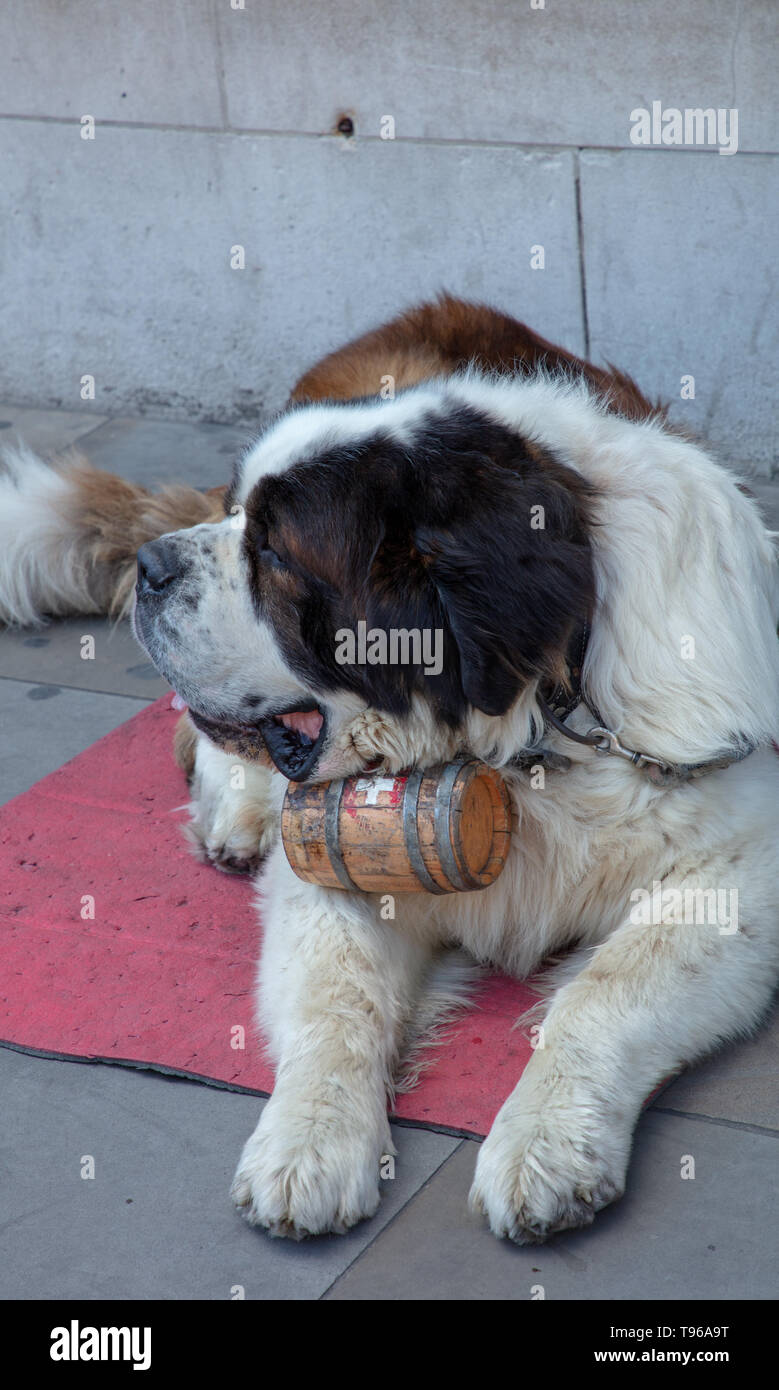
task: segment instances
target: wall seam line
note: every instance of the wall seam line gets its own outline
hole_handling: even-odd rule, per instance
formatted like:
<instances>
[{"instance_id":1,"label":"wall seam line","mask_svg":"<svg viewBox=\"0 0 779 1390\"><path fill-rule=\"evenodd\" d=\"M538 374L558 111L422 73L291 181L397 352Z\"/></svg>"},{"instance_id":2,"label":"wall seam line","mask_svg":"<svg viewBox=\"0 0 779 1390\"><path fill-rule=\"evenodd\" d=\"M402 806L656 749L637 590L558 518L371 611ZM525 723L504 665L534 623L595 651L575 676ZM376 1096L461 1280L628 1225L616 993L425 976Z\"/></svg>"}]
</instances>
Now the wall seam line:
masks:
<instances>
[{"instance_id":1,"label":"wall seam line","mask_svg":"<svg viewBox=\"0 0 779 1390\"><path fill-rule=\"evenodd\" d=\"M578 254L580 285L580 300L585 347L584 354L585 358L589 360L590 356L590 338L586 278L581 192L580 161L581 149L577 149L575 158L574 175Z\"/></svg>"}]
</instances>

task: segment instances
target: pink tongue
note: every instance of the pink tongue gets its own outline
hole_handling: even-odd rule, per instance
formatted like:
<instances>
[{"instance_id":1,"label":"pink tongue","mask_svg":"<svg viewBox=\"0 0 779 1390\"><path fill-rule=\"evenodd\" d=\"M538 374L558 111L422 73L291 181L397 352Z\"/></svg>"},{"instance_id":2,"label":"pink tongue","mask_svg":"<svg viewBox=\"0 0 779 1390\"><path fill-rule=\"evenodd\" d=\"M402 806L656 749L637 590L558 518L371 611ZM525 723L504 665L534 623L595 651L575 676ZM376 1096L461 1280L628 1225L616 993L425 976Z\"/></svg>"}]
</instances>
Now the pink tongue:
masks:
<instances>
[{"instance_id":1,"label":"pink tongue","mask_svg":"<svg viewBox=\"0 0 779 1390\"><path fill-rule=\"evenodd\" d=\"M277 716L278 720L287 728L304 734L314 742L319 736L323 722L323 716L316 710L301 712L295 712Z\"/></svg>"}]
</instances>

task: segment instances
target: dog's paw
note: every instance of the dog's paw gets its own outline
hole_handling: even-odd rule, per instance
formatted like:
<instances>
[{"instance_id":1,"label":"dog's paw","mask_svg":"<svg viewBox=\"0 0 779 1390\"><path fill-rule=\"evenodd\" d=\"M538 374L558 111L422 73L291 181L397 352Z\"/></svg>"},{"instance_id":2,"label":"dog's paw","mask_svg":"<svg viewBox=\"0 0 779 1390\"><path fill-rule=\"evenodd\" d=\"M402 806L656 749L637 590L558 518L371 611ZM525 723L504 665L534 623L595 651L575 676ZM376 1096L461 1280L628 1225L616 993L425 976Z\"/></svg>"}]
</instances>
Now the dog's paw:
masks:
<instances>
[{"instance_id":1,"label":"dog's paw","mask_svg":"<svg viewBox=\"0 0 779 1390\"><path fill-rule=\"evenodd\" d=\"M244 763L234 756L228 755L201 738L196 753L192 783L191 820L185 832L198 857L225 872L234 873L254 873L278 838L278 820L271 797L271 772L267 768Z\"/></svg>"},{"instance_id":2,"label":"dog's paw","mask_svg":"<svg viewBox=\"0 0 779 1390\"><path fill-rule=\"evenodd\" d=\"M470 1209L486 1217L494 1234L522 1244L541 1243L556 1232L589 1225L597 1212L623 1194L627 1157L624 1145L615 1134L598 1135L581 1127L581 1109L573 1105L566 1116L566 1108L555 1103L549 1116L531 1105L525 1115L512 1096L499 1114L488 1137L481 1147L469 1199Z\"/></svg>"},{"instance_id":3,"label":"dog's paw","mask_svg":"<svg viewBox=\"0 0 779 1390\"><path fill-rule=\"evenodd\" d=\"M372 1216L380 1203L379 1170L381 1153L364 1137L346 1133L332 1124L322 1125L269 1112L270 1102L259 1125L245 1145L231 1189L232 1201L242 1210L250 1224L265 1228L271 1235L297 1239L329 1233L343 1234L362 1219Z\"/></svg>"},{"instance_id":4,"label":"dog's paw","mask_svg":"<svg viewBox=\"0 0 779 1390\"><path fill-rule=\"evenodd\" d=\"M277 824L268 822L263 802L244 801L237 807L226 799L226 803L217 809L213 817L204 817L201 805L197 804L192 820L185 828L185 833L198 858L227 873L250 874L257 872L278 837Z\"/></svg>"}]
</instances>

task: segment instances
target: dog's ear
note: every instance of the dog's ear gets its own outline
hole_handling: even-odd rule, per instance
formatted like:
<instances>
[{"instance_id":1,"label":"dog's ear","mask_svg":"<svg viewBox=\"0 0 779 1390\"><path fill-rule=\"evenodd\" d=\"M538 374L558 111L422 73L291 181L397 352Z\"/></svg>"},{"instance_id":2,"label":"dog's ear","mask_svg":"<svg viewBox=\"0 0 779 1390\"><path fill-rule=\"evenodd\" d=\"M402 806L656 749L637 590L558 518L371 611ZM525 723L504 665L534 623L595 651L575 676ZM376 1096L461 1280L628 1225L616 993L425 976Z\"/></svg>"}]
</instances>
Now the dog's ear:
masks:
<instances>
[{"instance_id":1,"label":"dog's ear","mask_svg":"<svg viewBox=\"0 0 779 1390\"><path fill-rule=\"evenodd\" d=\"M362 608L371 626L440 629L443 635L443 670L420 681L412 670L398 668L382 697L385 703L396 692L407 700L415 687L436 698L441 715L456 724L468 705L489 715L504 715L530 679L561 679L571 632L594 608L594 582L590 539L594 506L593 492L586 480L539 445L467 409L461 409L417 432L412 450L384 463L380 535L360 562L367 577ZM384 679L378 667L373 680Z\"/></svg>"},{"instance_id":2,"label":"dog's ear","mask_svg":"<svg viewBox=\"0 0 779 1390\"><path fill-rule=\"evenodd\" d=\"M541 467L520 477L482 463L473 482L472 502L466 513L443 527L418 526L413 540L429 582L433 587L459 656L461 689L469 705L489 715L504 715L529 679L546 677L559 678L572 628L592 612L594 587L588 523L588 499L583 481L558 464L552 471Z\"/></svg>"}]
</instances>

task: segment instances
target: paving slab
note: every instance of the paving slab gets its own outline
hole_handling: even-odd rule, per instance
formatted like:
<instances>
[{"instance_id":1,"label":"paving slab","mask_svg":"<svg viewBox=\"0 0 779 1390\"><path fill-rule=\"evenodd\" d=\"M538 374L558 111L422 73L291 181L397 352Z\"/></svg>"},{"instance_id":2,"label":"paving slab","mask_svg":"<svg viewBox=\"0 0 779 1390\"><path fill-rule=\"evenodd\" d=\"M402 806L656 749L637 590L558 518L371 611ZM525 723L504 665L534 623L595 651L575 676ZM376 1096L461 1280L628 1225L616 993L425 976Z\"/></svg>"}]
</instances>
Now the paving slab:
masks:
<instances>
[{"instance_id":1,"label":"paving slab","mask_svg":"<svg viewBox=\"0 0 779 1390\"><path fill-rule=\"evenodd\" d=\"M2 361L5 397L24 401L33 380L39 403L79 408L82 375L95 377L95 409L104 414L240 424L254 432L265 413L282 407L294 382L319 356L441 288L494 302L578 353L583 347L574 154L452 143L428 145L402 141L346 141L336 136L315 140L289 135L252 136L134 127L105 127L90 145L61 123L0 120L0 179L8 210L3 283L6 321L37 324L36 334L19 333ZM545 270L532 269L532 246L545 248ZM84 236L84 208L89 207L90 235Z\"/></svg>"},{"instance_id":2,"label":"paving slab","mask_svg":"<svg viewBox=\"0 0 779 1390\"><path fill-rule=\"evenodd\" d=\"M29 1056L0 1047L4 1116L0 1153L5 1176L0 1192L0 1225L3 1231L3 1258L0 1262L0 1298L49 1299L219 1299L286 1300L318 1298L375 1238L457 1147L459 1140L417 1129L395 1128L395 1178L382 1183L383 1201L376 1216L345 1237L328 1237L301 1243L273 1239L248 1225L229 1202L229 1187L241 1148L257 1121L262 1102L253 1097L151 1073L110 1066L68 1063ZM95 1177L81 1177L92 1157Z\"/></svg>"},{"instance_id":3,"label":"paving slab","mask_svg":"<svg viewBox=\"0 0 779 1390\"><path fill-rule=\"evenodd\" d=\"M106 422L80 440L79 448L93 465L153 489L167 483L185 483L198 488L218 486L230 481L234 466L245 449L261 431L261 421L253 429L205 423L195 423L119 417Z\"/></svg>"},{"instance_id":4,"label":"paving slab","mask_svg":"<svg viewBox=\"0 0 779 1390\"><path fill-rule=\"evenodd\" d=\"M5 444L12 445L22 441L45 459L66 450L82 436L103 423L106 417L88 411L46 410L0 403L0 450Z\"/></svg>"},{"instance_id":5,"label":"paving slab","mask_svg":"<svg viewBox=\"0 0 779 1390\"><path fill-rule=\"evenodd\" d=\"M113 623L103 618L88 616L53 621L39 630L19 629L0 630L0 676L20 681L153 699L171 688L158 673L133 636L128 622Z\"/></svg>"},{"instance_id":6,"label":"paving slab","mask_svg":"<svg viewBox=\"0 0 779 1390\"><path fill-rule=\"evenodd\" d=\"M669 1085L657 1098L653 1105L657 1110L684 1112L779 1130L779 1017L775 1011L772 1017L752 1038L728 1047L683 1074Z\"/></svg>"},{"instance_id":7,"label":"paving slab","mask_svg":"<svg viewBox=\"0 0 779 1390\"><path fill-rule=\"evenodd\" d=\"M493 140L630 147L631 111L659 99L664 106L741 108L740 148L747 150L779 149L772 63L777 33L773 0L752 0L738 7L726 0L655 0L650 4L625 4L625 0L602 0L585 8L566 2L506 4L504 0L472 0L466 5L437 0L388 6L373 3L356 9L346 0L300 0L292 7L284 0L263 0L261 11L218 5L216 14L224 62L228 116L232 126L319 132L330 129L341 111L354 115L358 134L378 136L382 115L394 115L396 138Z\"/></svg>"},{"instance_id":8,"label":"paving slab","mask_svg":"<svg viewBox=\"0 0 779 1390\"><path fill-rule=\"evenodd\" d=\"M0 742L3 752L0 774L0 804L21 793L138 712L149 700L66 688L52 683L31 684L26 681L0 678Z\"/></svg>"},{"instance_id":9,"label":"paving slab","mask_svg":"<svg viewBox=\"0 0 779 1390\"><path fill-rule=\"evenodd\" d=\"M648 1112L640 1122L626 1195L618 1204L600 1213L589 1230L561 1235L545 1246L521 1247L494 1238L483 1221L469 1214L466 1206L478 1145L467 1140L398 1216L384 1234L338 1281L325 1297L335 1300L528 1300L542 1296L554 1300L774 1299L778 1291L773 1242L765 1236L776 1223L776 1166L779 1155L779 1134ZM695 1178L680 1177L685 1156L693 1158Z\"/></svg>"},{"instance_id":10,"label":"paving slab","mask_svg":"<svg viewBox=\"0 0 779 1390\"><path fill-rule=\"evenodd\" d=\"M779 442L774 404L779 348L775 309L775 257L765 229L779 218L779 188L770 156L726 157L684 152L640 153L584 151L580 158L582 228L591 355L595 361L609 359L634 376L645 393L668 400L673 420L703 434L724 462L746 473L769 474L779 468ZM734 247L748 247L749 255L734 255ZM681 396L694 388L694 399Z\"/></svg>"},{"instance_id":11,"label":"paving slab","mask_svg":"<svg viewBox=\"0 0 779 1390\"><path fill-rule=\"evenodd\" d=\"M779 531L779 478L772 482L761 482L754 480L750 480L749 485L751 491L758 501L760 505L768 527L773 530Z\"/></svg>"}]
</instances>

